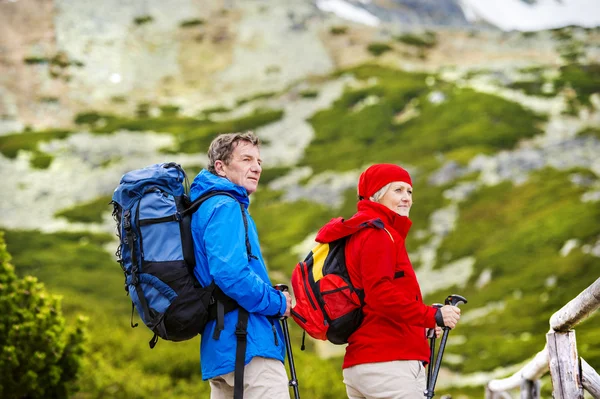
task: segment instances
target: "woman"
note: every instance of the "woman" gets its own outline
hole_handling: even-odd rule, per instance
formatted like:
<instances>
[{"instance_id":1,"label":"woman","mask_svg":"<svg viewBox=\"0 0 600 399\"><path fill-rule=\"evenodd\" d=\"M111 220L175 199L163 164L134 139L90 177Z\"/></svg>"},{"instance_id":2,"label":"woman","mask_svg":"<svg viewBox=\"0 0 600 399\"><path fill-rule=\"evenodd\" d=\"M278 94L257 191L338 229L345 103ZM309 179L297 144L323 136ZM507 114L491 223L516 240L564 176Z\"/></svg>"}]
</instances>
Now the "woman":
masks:
<instances>
[{"instance_id":1,"label":"woman","mask_svg":"<svg viewBox=\"0 0 600 399\"><path fill-rule=\"evenodd\" d=\"M399 166L391 164L375 164L361 174L358 185L358 212L347 222L336 218L322 228L317 237L318 242L328 242L335 238L336 232L343 230L344 223L353 224L380 219L383 223L382 228L363 228L349 238L345 249L346 261L351 281L355 287L364 289L365 294L364 319L360 327L350 336L343 364L343 374L349 399L380 399L423 398L426 387L426 374L424 366L429 360L430 352L425 329L443 326L454 328L460 317L460 308L447 305L439 309L424 304L418 282L405 247L405 239L412 223L408 217L412 204L412 183L409 173ZM438 327L437 334L442 330Z\"/></svg>"}]
</instances>

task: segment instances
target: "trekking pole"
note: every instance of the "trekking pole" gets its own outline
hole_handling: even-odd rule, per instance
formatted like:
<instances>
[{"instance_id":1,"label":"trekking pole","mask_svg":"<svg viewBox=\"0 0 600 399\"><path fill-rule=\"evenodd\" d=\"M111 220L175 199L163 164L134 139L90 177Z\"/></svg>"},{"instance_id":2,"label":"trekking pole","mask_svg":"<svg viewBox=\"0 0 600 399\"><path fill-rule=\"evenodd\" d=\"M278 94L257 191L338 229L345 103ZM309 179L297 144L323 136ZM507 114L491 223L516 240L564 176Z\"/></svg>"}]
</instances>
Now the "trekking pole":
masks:
<instances>
[{"instance_id":1,"label":"trekking pole","mask_svg":"<svg viewBox=\"0 0 600 399\"><path fill-rule=\"evenodd\" d=\"M295 399L300 399L298 384L298 382L296 374L289 333L287 321L287 317L281 317L280 320L281 320L285 343L288 360L288 364L290 369L291 378L289 382L289 386L293 387ZM287 292L288 290L288 286L284 284L278 284L273 287L278 291Z\"/></svg>"},{"instance_id":2,"label":"trekking pole","mask_svg":"<svg viewBox=\"0 0 600 399\"><path fill-rule=\"evenodd\" d=\"M439 372L440 367L448 336L450 329L449 327L443 327L443 335L441 340L439 349L431 379L428 384L425 393L426 398L431 399L435 394L434 390ZM453 294L448 296L445 300L445 305L457 306L460 304L466 304L467 302L466 298L456 294Z\"/></svg>"},{"instance_id":3,"label":"trekking pole","mask_svg":"<svg viewBox=\"0 0 600 399\"><path fill-rule=\"evenodd\" d=\"M430 359L428 367L428 371L426 387L429 388L430 383L432 376L433 366L435 358L435 348L436 334L436 330L437 329L433 328L428 330L428 337L430 340ZM442 304L437 303L432 306L438 309L442 307Z\"/></svg>"}]
</instances>

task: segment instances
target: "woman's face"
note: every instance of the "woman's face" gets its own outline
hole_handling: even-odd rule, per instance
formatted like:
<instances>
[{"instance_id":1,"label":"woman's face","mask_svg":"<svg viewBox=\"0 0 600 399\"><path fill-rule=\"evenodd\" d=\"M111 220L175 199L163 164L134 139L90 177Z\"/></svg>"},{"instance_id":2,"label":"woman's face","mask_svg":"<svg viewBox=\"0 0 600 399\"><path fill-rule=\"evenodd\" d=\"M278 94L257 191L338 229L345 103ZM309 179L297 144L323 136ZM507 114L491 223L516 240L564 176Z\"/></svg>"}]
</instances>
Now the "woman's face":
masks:
<instances>
[{"instance_id":1,"label":"woman's face","mask_svg":"<svg viewBox=\"0 0 600 399\"><path fill-rule=\"evenodd\" d=\"M387 207L391 210L402 216L409 216L410 209L412 205L412 186L404 182L392 182L386 193L380 198L379 203Z\"/></svg>"}]
</instances>

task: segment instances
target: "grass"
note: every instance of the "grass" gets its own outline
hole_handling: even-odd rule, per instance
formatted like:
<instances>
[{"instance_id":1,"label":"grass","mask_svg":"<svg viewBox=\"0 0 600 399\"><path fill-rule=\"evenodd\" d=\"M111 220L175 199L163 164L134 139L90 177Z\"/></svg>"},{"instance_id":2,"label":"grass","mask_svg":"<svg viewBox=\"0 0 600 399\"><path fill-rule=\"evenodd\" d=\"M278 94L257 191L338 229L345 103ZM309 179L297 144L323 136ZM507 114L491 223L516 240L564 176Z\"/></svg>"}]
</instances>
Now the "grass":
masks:
<instances>
[{"instance_id":1,"label":"grass","mask_svg":"<svg viewBox=\"0 0 600 399\"><path fill-rule=\"evenodd\" d=\"M348 29L348 27L346 26L332 26L329 31L331 35L337 36L338 35L343 35L347 33Z\"/></svg>"},{"instance_id":2,"label":"grass","mask_svg":"<svg viewBox=\"0 0 600 399\"><path fill-rule=\"evenodd\" d=\"M543 88L545 81L541 80L526 80L516 81L508 85L508 87L517 90L521 91L528 95L536 96L549 97L553 97L557 94L553 92L544 92Z\"/></svg>"},{"instance_id":3,"label":"grass","mask_svg":"<svg viewBox=\"0 0 600 399\"><path fill-rule=\"evenodd\" d=\"M467 343L449 347L450 352L464 356L465 361L453 367L458 371L467 373L492 370L497 367L518 363L537 353L543 346L550 316L595 280L600 272L597 259L577 248L564 258L558 253L568 239L578 239L582 245L595 243L600 232L600 228L595 221L600 219L600 208L594 203L584 203L579 200L585 189L571 184L569 178L570 172L544 170L533 174L526 184L516 187L509 183L483 188L461 205L457 229L447 236L438 252L438 258L444 258L449 262L467 256L474 256L476 260L474 272L465 287L454 287L428 296L427 301L438 301L451 291L457 291L469 299L469 307L477 308L491 302L505 301L507 307L501 312L496 311L460 328L460 334L466 336ZM578 337L583 336L589 348L597 347L600 343L597 325L587 322L576 328ZM491 270L493 283L477 289L476 280L484 269ZM600 365L600 351L591 350L581 353L591 364ZM556 286L546 284L550 277L556 278ZM533 338L523 339L522 332L528 332ZM498 342L495 347L490 347L490 342Z\"/></svg>"},{"instance_id":4,"label":"grass","mask_svg":"<svg viewBox=\"0 0 600 399\"><path fill-rule=\"evenodd\" d=\"M560 68L560 76L556 79L555 84L557 91L569 87L575 90L577 99L582 105L589 106L591 105L590 98L591 95L600 91L600 64L568 64Z\"/></svg>"},{"instance_id":5,"label":"grass","mask_svg":"<svg viewBox=\"0 0 600 399\"><path fill-rule=\"evenodd\" d=\"M150 15L142 15L144 16L135 17L133 21L135 25L140 26L145 24L150 23L154 21L154 18Z\"/></svg>"},{"instance_id":6,"label":"grass","mask_svg":"<svg viewBox=\"0 0 600 399\"><path fill-rule=\"evenodd\" d=\"M253 113L236 119L214 122L207 119L200 119L173 115L173 109L170 114L153 117L132 118L89 112L79 114L75 119L75 123L90 125L93 132L99 134L110 134L118 130L141 131L153 131L161 133L172 134L177 140L174 148L165 149L166 152L176 153L178 152L187 153L206 152L210 143L218 134L250 130L277 121L283 117L283 110L257 110Z\"/></svg>"},{"instance_id":7,"label":"grass","mask_svg":"<svg viewBox=\"0 0 600 399\"><path fill-rule=\"evenodd\" d=\"M400 42L407 45L420 48L427 49L434 47L437 43L437 37L435 33L429 31L421 35L408 33L397 36L395 39Z\"/></svg>"},{"instance_id":8,"label":"grass","mask_svg":"<svg viewBox=\"0 0 600 399\"><path fill-rule=\"evenodd\" d=\"M279 92L270 91L256 94L246 97L237 100L236 104L239 106L256 100L263 99L268 99L273 97L277 95L278 93Z\"/></svg>"},{"instance_id":9,"label":"grass","mask_svg":"<svg viewBox=\"0 0 600 399\"><path fill-rule=\"evenodd\" d=\"M600 140L600 128L596 127L587 127L587 128L580 130L582 131L577 132L577 136L582 137L594 137Z\"/></svg>"},{"instance_id":10,"label":"grass","mask_svg":"<svg viewBox=\"0 0 600 399\"><path fill-rule=\"evenodd\" d=\"M112 212L112 207L108 206L113 196L103 196L91 201L66 209L61 210L55 213L54 217L63 217L71 222L92 223L101 223L103 219L103 215L108 212L108 213Z\"/></svg>"},{"instance_id":11,"label":"grass","mask_svg":"<svg viewBox=\"0 0 600 399\"><path fill-rule=\"evenodd\" d=\"M34 151L30 160L30 166L35 169L48 169L54 159L52 155L44 153L40 151Z\"/></svg>"},{"instance_id":12,"label":"grass","mask_svg":"<svg viewBox=\"0 0 600 399\"><path fill-rule=\"evenodd\" d=\"M38 148L38 143L59 139L64 139L73 133L69 130L53 129L37 132L27 131L22 133L18 133L0 136L0 152L6 157L12 159L16 158L20 150L35 152ZM44 160L38 160L40 166L49 161L48 157ZM40 158L44 157L40 154Z\"/></svg>"},{"instance_id":13,"label":"grass","mask_svg":"<svg viewBox=\"0 0 600 399\"><path fill-rule=\"evenodd\" d=\"M367 65L345 71L354 74L360 81L375 77L378 83L369 87L347 91L328 109L316 113L310 120L315 132L315 137L306 150L301 164L311 166L316 173L330 169L341 171L359 168L368 163L379 162L398 162L404 164L417 164L427 157L440 153L448 153L466 147L481 148L487 151L511 148L521 139L533 136L541 132L539 125L545 119L525 109L520 105L492 95L479 93L469 89L460 89L447 85L443 89L446 99L442 104L431 104L427 99L428 89L425 83L427 75L400 71L372 65ZM420 115L402 124L395 124L394 117L412 101L416 101ZM356 105L368 97L378 97L378 103L356 110Z\"/></svg>"},{"instance_id":14,"label":"grass","mask_svg":"<svg viewBox=\"0 0 600 399\"><path fill-rule=\"evenodd\" d=\"M201 381L199 370L199 338L176 343L161 340L153 350L148 349L148 342L152 336L151 332L143 326L134 329L130 328L130 301L123 289L123 274L111 255L101 248L113 238L109 236L84 233L64 233L46 234L36 231L22 231L4 230L8 250L12 255L12 261L19 275L31 274L37 276L46 286L50 293L62 295L63 311L68 320L84 313L90 318L90 324L88 350L83 363L84 367L79 383L80 391L72 397L78 399L102 399L108 397L119 399L144 399L152 396L185 399L191 397L209 397L209 384ZM335 399L343 396L345 391L342 382L340 359L320 360L312 350L299 351L301 331L295 324L290 322L289 327L294 348L295 362L302 396L324 399ZM314 347L309 339L308 349ZM140 322L139 318L135 316L133 321Z\"/></svg>"},{"instance_id":15,"label":"grass","mask_svg":"<svg viewBox=\"0 0 600 399\"><path fill-rule=\"evenodd\" d=\"M331 217L331 210L324 206L304 200L285 202L280 200L280 193L268 189L263 186L252 198L251 213L256 222L261 242L261 250L263 255L267 260L269 269L282 272L289 277L293 268L298 261L297 256L291 252L291 248L302 241L310 234L315 232Z\"/></svg>"},{"instance_id":16,"label":"grass","mask_svg":"<svg viewBox=\"0 0 600 399\"><path fill-rule=\"evenodd\" d=\"M182 28L190 28L203 25L205 24L205 21L203 19L195 18L194 19L190 19L182 21L179 26Z\"/></svg>"},{"instance_id":17,"label":"grass","mask_svg":"<svg viewBox=\"0 0 600 399\"><path fill-rule=\"evenodd\" d=\"M389 51L392 51L393 49L389 44L380 42L372 42L374 43L370 43L367 47L367 51L376 57L381 55Z\"/></svg>"}]
</instances>

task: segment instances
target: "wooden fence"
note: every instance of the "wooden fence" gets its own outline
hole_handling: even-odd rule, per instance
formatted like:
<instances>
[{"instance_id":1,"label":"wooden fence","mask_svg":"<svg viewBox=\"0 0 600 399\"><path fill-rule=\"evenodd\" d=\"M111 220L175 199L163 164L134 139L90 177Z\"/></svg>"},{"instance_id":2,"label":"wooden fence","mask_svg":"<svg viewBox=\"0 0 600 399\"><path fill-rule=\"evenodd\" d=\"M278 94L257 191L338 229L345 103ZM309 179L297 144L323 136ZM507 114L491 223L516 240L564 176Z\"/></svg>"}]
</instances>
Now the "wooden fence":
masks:
<instances>
[{"instance_id":1,"label":"wooden fence","mask_svg":"<svg viewBox=\"0 0 600 399\"><path fill-rule=\"evenodd\" d=\"M485 399L511 399L509 391L520 387L520 399L535 399L540 398L540 385L539 380L549 369L553 388L553 398L558 399L584 399L584 389L596 399L600 399L600 376L583 358L578 357L574 327L600 307L600 277L596 281L558 311L550 319L550 330L546 336L547 342L543 350L539 353L520 370L508 378L492 380L486 385Z\"/></svg>"}]
</instances>

